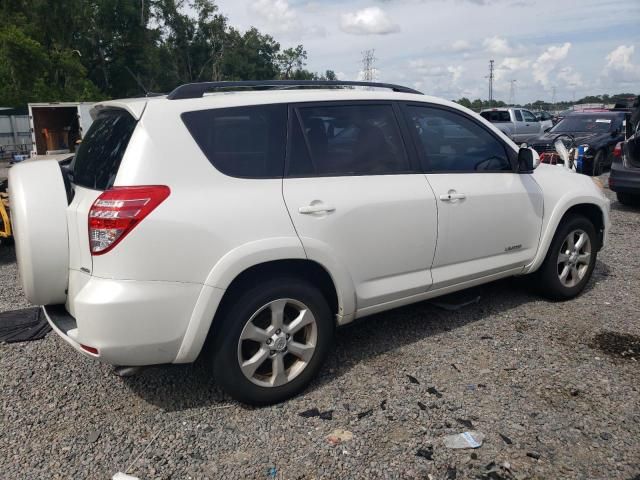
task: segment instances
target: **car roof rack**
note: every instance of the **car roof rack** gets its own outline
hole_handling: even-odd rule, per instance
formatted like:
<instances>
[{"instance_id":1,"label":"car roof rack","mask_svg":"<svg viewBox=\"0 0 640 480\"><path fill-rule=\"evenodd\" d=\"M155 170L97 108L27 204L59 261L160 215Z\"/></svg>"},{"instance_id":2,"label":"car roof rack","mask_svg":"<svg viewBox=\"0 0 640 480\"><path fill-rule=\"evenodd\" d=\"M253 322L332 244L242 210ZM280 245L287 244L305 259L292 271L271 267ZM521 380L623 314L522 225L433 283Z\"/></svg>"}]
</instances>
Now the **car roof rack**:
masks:
<instances>
[{"instance_id":1,"label":"car roof rack","mask_svg":"<svg viewBox=\"0 0 640 480\"><path fill-rule=\"evenodd\" d=\"M416 94L422 94L422 92L406 87L394 84L360 81L320 80L256 80L254 81L224 81L210 82L190 83L179 86L167 95L167 99L172 100L196 98L200 98L207 92L212 90L238 88L269 89L277 89L298 88L358 86L384 88L390 89L396 92Z\"/></svg>"}]
</instances>

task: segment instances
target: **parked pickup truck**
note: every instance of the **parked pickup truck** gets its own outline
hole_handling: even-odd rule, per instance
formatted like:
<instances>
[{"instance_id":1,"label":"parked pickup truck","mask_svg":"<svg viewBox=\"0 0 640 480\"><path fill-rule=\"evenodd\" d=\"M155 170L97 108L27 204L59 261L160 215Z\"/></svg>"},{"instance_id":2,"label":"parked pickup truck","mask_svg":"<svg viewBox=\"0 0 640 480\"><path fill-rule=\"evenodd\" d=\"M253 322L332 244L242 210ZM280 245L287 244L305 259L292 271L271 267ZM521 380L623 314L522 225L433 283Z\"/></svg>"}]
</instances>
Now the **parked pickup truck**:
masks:
<instances>
[{"instance_id":1,"label":"parked pickup truck","mask_svg":"<svg viewBox=\"0 0 640 480\"><path fill-rule=\"evenodd\" d=\"M480 115L495 125L500 130L516 142L525 142L530 138L537 136L553 126L552 120L546 120L542 121L538 120L534 114L528 110L519 108L493 108L480 111Z\"/></svg>"}]
</instances>

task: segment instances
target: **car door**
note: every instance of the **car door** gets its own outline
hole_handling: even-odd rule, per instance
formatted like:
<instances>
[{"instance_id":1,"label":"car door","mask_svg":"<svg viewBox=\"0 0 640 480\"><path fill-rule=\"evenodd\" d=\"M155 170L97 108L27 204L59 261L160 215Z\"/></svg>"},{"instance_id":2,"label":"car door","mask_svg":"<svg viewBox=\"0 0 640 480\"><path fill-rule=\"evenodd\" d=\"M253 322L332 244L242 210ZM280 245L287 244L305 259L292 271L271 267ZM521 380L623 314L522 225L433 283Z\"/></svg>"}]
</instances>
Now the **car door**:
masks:
<instances>
[{"instance_id":1,"label":"car door","mask_svg":"<svg viewBox=\"0 0 640 480\"><path fill-rule=\"evenodd\" d=\"M517 173L514 167L516 163L515 152L507 150L507 146L484 125L460 111L445 107L408 104L404 108L409 129L412 133L426 177L436 196L438 208L438 235L436 251L431 271L434 289L441 288L486 276L508 272L517 272L534 258L540 237L543 213L543 198L541 189L530 174Z\"/></svg>"},{"instance_id":2,"label":"car door","mask_svg":"<svg viewBox=\"0 0 640 480\"><path fill-rule=\"evenodd\" d=\"M513 109L514 125L514 130L511 136L515 143L519 143L523 141L521 140L527 137L525 122L523 118L521 110L517 109Z\"/></svg>"},{"instance_id":3,"label":"car door","mask_svg":"<svg viewBox=\"0 0 640 480\"><path fill-rule=\"evenodd\" d=\"M532 137L540 133L541 133L541 124L538 120L533 113L527 110L522 110L522 112L524 123L523 131L528 137Z\"/></svg>"},{"instance_id":4,"label":"car door","mask_svg":"<svg viewBox=\"0 0 640 480\"><path fill-rule=\"evenodd\" d=\"M426 291L431 285L430 269L435 249L437 230L437 214L434 196L417 166L410 158L404 144L397 108L390 102L367 103L357 102L322 102L290 106L290 134L283 193L288 210L308 257L324 265L335 265L336 269L345 271L353 282L358 310L378 304L403 298Z\"/></svg>"}]
</instances>

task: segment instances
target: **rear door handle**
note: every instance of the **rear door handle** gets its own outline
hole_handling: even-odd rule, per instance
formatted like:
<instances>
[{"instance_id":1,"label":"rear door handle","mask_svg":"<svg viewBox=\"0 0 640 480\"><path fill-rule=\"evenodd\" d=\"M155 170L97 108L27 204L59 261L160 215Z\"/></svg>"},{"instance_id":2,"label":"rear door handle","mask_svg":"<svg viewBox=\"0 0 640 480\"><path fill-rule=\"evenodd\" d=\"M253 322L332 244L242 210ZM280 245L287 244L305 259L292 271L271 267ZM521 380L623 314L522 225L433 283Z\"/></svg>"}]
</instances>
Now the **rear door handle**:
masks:
<instances>
[{"instance_id":1,"label":"rear door handle","mask_svg":"<svg viewBox=\"0 0 640 480\"><path fill-rule=\"evenodd\" d=\"M447 193L449 194L440 195L439 199L442 201L448 201L465 199L467 195L460 193Z\"/></svg>"},{"instance_id":2,"label":"rear door handle","mask_svg":"<svg viewBox=\"0 0 640 480\"><path fill-rule=\"evenodd\" d=\"M322 203L312 204L307 206L299 207L298 212L302 214L327 213L335 211L335 207L330 206Z\"/></svg>"}]
</instances>

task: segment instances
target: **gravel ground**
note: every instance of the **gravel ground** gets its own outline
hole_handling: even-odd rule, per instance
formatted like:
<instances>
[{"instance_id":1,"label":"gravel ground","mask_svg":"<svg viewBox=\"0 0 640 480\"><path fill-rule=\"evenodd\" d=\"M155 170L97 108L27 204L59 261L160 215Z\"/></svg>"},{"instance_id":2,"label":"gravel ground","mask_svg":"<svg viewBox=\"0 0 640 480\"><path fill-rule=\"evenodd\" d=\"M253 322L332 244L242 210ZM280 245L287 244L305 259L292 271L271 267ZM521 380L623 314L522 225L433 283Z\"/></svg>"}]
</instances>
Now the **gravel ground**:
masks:
<instances>
[{"instance_id":1,"label":"gravel ground","mask_svg":"<svg viewBox=\"0 0 640 480\"><path fill-rule=\"evenodd\" d=\"M3 478L108 478L121 470L144 479L225 478L289 479L342 478L640 479L640 417L638 351L616 356L617 338L602 331L640 335L640 258L636 252L640 239L640 212L613 203L610 244L599 257L593 280L580 298L566 303L546 303L529 292L522 281L500 281L465 294L481 295L480 302L452 312L426 302L384 313L340 331L330 362L305 394L278 406L256 409L237 405L219 391L202 365L149 368L137 377L122 379L113 375L110 368L79 356L52 333L41 341L0 346L2 425L0 432L0 461ZM17 286L13 249L0 247L0 312L26 305ZM443 436L473 429L486 435L482 446L475 450L448 450L443 444ZM326 439L336 429L348 430L353 437L335 446ZM333 414L306 418L298 414L314 408Z\"/></svg>"}]
</instances>

